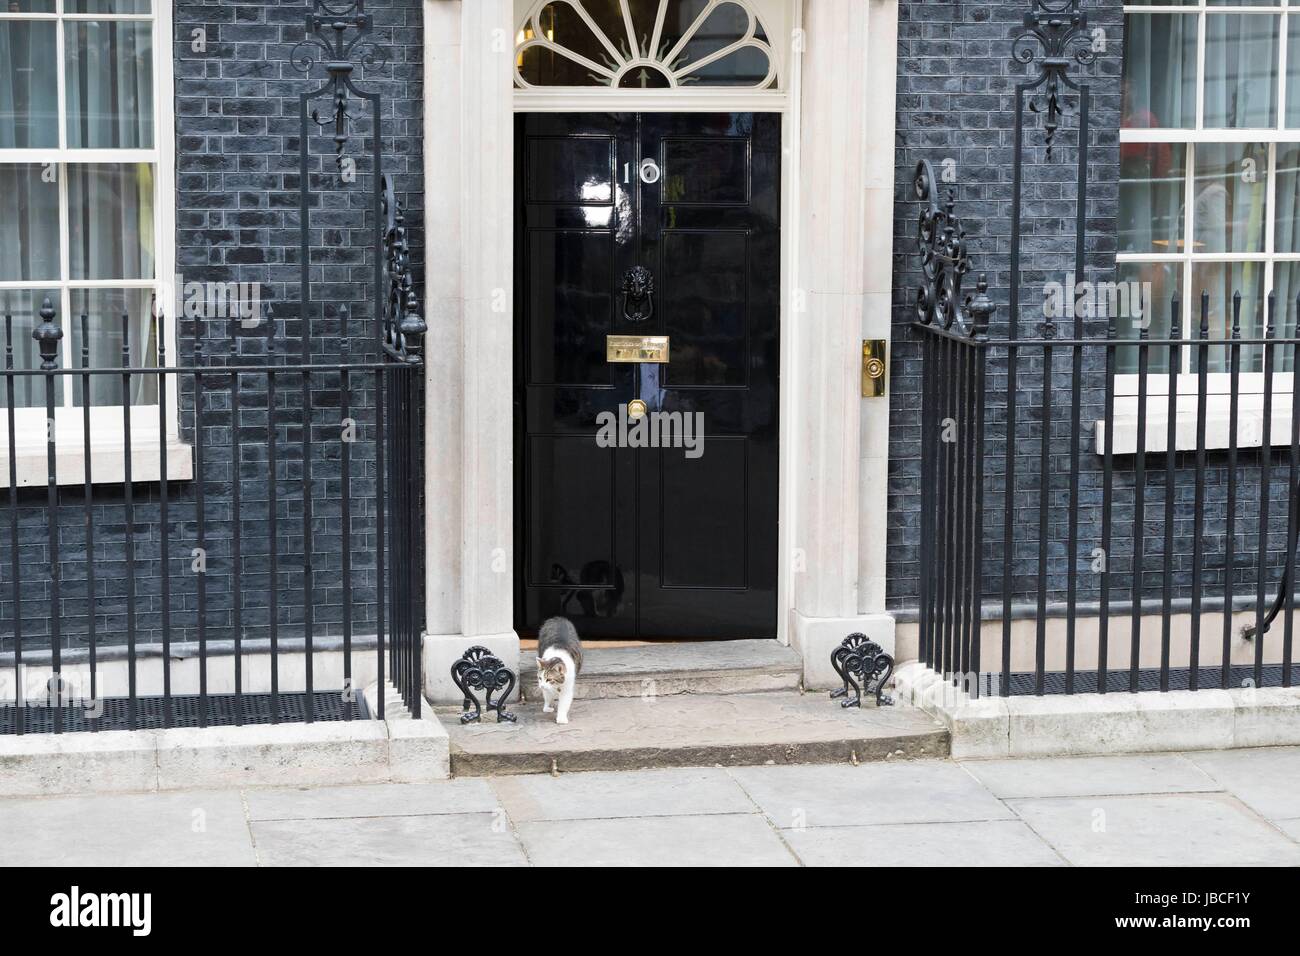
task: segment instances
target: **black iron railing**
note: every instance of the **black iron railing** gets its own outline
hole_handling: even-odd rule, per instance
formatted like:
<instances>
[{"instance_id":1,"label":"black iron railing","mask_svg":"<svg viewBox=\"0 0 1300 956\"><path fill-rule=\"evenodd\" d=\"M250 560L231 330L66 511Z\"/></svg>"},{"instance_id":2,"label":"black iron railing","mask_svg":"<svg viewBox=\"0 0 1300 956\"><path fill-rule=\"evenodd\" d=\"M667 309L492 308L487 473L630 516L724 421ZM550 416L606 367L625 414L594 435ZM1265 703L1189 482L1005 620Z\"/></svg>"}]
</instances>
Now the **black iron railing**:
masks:
<instances>
[{"instance_id":1,"label":"black iron railing","mask_svg":"<svg viewBox=\"0 0 1300 956\"><path fill-rule=\"evenodd\" d=\"M175 332L180 360L169 365L167 303L154 302L145 322L154 344L133 339L131 317L80 316L80 363L61 359L66 322L46 299L28 343L16 336L13 316L4 317L8 497L0 523L9 540L0 567L0 733L345 719L364 714L363 684L376 680L378 716L383 717L385 681L391 679L416 717L421 709L422 537L422 321L412 273L407 229L391 178L382 173L381 96L354 85L357 67L383 67L364 0L313 1L293 63L306 74L319 64L327 79L299 96L298 218L300 283L282 311L297 314L297 337L271 309L249 309L261 287L188 301ZM321 192L355 183L371 198L362 235L374 278L371 301L324 305L311 286L328 272L311 220ZM121 361L102 358L115 334Z\"/></svg>"},{"instance_id":2,"label":"black iron railing","mask_svg":"<svg viewBox=\"0 0 1300 956\"><path fill-rule=\"evenodd\" d=\"M1088 253L1092 84L1083 73L1099 56L1080 0L1032 0L1009 54L1022 75L1007 95L1014 108L1005 320L992 332L994 309L982 277L974 296L962 291L972 267L952 188L943 204L929 163L916 167L923 270L914 317L922 361L921 514L918 555L920 656L927 664L974 694L1038 694L1292 685L1298 677L1293 660L1296 536L1300 521L1300 388L1291 387L1300 348L1300 302L1227 296L1232 279L1211 269L1196 274L1204 289L1192 302L1164 301L1141 284L1087 283L1105 271ZM1063 201L1073 200L1073 226L1026 275L1022 239L1026 174L1056 161L1074 168L1057 176ZM1073 261L1051 304L1043 262ZM1041 220L1033 236L1040 253L1047 237Z\"/></svg>"},{"instance_id":3,"label":"black iron railing","mask_svg":"<svg viewBox=\"0 0 1300 956\"><path fill-rule=\"evenodd\" d=\"M231 720L316 719L321 690L340 695L334 720L360 714L357 662L368 654L367 681L391 678L418 714L422 487L419 411L423 369L415 350L422 327L413 308L402 308L380 355L372 360L297 363L276 347L273 317L260 354L242 354L234 337L220 356L211 336L193 341L190 365L169 365L161 348L158 368L133 364L131 321L121 318L121 365L97 368L90 363L88 316L80 316L80 366L61 368L57 349L64 330L47 299L31 342L15 341L12 316L4 317L8 505L0 519L8 546L0 560L0 731L23 733L30 724L61 732L64 712L105 707L118 716L112 725L130 728L211 722L210 696L234 696L219 708ZM138 395L147 382L158 403L107 408L63 407L62 391L77 386L89 397L100 379L120 382L123 395ZM38 437L25 430L15 394L37 395L44 420ZM318 682L318 653L337 655L326 687ZM194 697L186 718L177 715L173 697ZM44 447L42 474L32 476L34 447ZM39 351L38 363L15 362L25 347ZM76 716L75 726L99 730L95 721ZM300 401L303 381L312 392L310 405ZM293 673L293 690L284 691L285 669ZM339 319L346 342L348 312Z\"/></svg>"},{"instance_id":4,"label":"black iron railing","mask_svg":"<svg viewBox=\"0 0 1300 956\"><path fill-rule=\"evenodd\" d=\"M927 250L927 284L919 298L917 323L923 368L919 655L928 665L975 694L1028 694L1219 688L1294 684L1295 540L1300 514L1300 390L1291 386L1300 340L1279 330L1295 328L1300 305L1267 298L1261 333L1244 334L1242 296L1232 297L1226 334L1210 337L1216 314L1207 291L1192 305L1193 336L1183 335L1183 303L1169 302L1168 332L1153 337L1149 320L1139 317L1125 338L1113 313L1104 337L1061 336L1049 319L1033 337L990 337L992 308L983 279L975 296L959 300L960 278L969 268L961 243L943 241L944 229L961 230L949 213L936 221L937 236Z\"/></svg>"}]
</instances>

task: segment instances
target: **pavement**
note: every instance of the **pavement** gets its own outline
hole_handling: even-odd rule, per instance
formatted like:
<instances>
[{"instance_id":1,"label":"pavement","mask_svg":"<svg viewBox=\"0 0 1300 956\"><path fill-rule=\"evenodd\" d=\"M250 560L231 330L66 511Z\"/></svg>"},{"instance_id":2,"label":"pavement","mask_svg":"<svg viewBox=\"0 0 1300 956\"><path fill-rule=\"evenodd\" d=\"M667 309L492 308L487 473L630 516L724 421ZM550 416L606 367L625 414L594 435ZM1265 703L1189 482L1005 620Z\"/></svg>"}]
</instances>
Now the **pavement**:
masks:
<instances>
[{"instance_id":1,"label":"pavement","mask_svg":"<svg viewBox=\"0 0 1300 956\"><path fill-rule=\"evenodd\" d=\"M453 779L432 784L203 791L0 800L0 865L717 865L1080 865L1300 865L1300 747L1173 754L982 761L894 760L859 764L692 768Z\"/></svg>"}]
</instances>

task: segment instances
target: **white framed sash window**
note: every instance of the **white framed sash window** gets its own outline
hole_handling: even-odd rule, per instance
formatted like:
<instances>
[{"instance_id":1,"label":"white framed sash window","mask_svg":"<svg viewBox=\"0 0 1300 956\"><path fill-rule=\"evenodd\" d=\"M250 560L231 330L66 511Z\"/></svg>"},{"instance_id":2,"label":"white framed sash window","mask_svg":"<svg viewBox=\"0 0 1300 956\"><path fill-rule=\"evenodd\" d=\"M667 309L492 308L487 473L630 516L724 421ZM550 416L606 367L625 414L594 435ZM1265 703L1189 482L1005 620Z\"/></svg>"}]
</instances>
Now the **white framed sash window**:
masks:
<instances>
[{"instance_id":1,"label":"white framed sash window","mask_svg":"<svg viewBox=\"0 0 1300 956\"><path fill-rule=\"evenodd\" d=\"M15 368L39 367L39 355L32 336L43 300L50 299L62 328L59 367L80 368L87 352L91 368L123 364L124 324L132 367L157 368L161 348L174 357L174 332L167 294L174 269L174 125L172 99L171 6L164 0L7 0L0 9L0 319L10 317ZM129 405L141 480L155 480L161 422L157 378L136 374L129 390L117 376L94 376L87 390L78 376L57 378L55 425L62 483L84 480L81 465L83 406L91 406L91 442L101 447L121 445L123 410ZM15 377L15 418L20 465L19 484L45 483L46 387L41 376ZM168 395L166 439L176 443L175 398ZM122 480L108 454L102 475L97 465L96 480ZM8 468L2 468L0 485L8 485ZM8 444L7 427L0 430L0 444ZM0 408L9 402L0 388Z\"/></svg>"}]
</instances>

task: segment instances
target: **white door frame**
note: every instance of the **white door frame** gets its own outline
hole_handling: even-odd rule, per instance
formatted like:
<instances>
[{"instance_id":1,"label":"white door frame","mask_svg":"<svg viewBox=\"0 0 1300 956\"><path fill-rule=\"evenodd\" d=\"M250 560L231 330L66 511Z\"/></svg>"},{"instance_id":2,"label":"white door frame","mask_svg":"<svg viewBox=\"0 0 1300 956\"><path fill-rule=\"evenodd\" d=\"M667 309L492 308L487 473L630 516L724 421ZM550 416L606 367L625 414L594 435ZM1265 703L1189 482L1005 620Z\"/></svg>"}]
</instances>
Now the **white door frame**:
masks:
<instances>
[{"instance_id":1,"label":"white door frame","mask_svg":"<svg viewBox=\"0 0 1300 956\"><path fill-rule=\"evenodd\" d=\"M516 0L425 0L425 178L427 359L425 688L431 700L457 699L447 672L468 645L486 645L512 665L519 657L513 625L513 115L523 111L780 112L783 116L781 387L778 638L801 649L808 687L830 685L829 651L850 631L861 630L893 649L893 620L883 612L888 399L860 399L860 338L889 338L891 298L894 95L897 0L790 0L793 24L782 92L601 90L576 94L512 88Z\"/></svg>"}]
</instances>

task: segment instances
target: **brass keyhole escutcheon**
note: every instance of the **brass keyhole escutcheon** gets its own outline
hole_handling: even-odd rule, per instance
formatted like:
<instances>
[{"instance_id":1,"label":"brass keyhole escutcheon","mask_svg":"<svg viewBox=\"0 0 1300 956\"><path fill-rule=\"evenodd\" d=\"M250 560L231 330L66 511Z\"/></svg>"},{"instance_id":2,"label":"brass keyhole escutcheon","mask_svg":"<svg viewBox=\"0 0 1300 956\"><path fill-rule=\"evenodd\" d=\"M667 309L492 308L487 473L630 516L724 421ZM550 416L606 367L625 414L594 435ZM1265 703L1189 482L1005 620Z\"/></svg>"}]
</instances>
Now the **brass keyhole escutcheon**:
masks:
<instances>
[{"instance_id":1,"label":"brass keyhole escutcheon","mask_svg":"<svg viewBox=\"0 0 1300 956\"><path fill-rule=\"evenodd\" d=\"M642 399L634 399L628 403L627 412L629 419L639 419L645 416L647 412L647 405Z\"/></svg>"}]
</instances>

